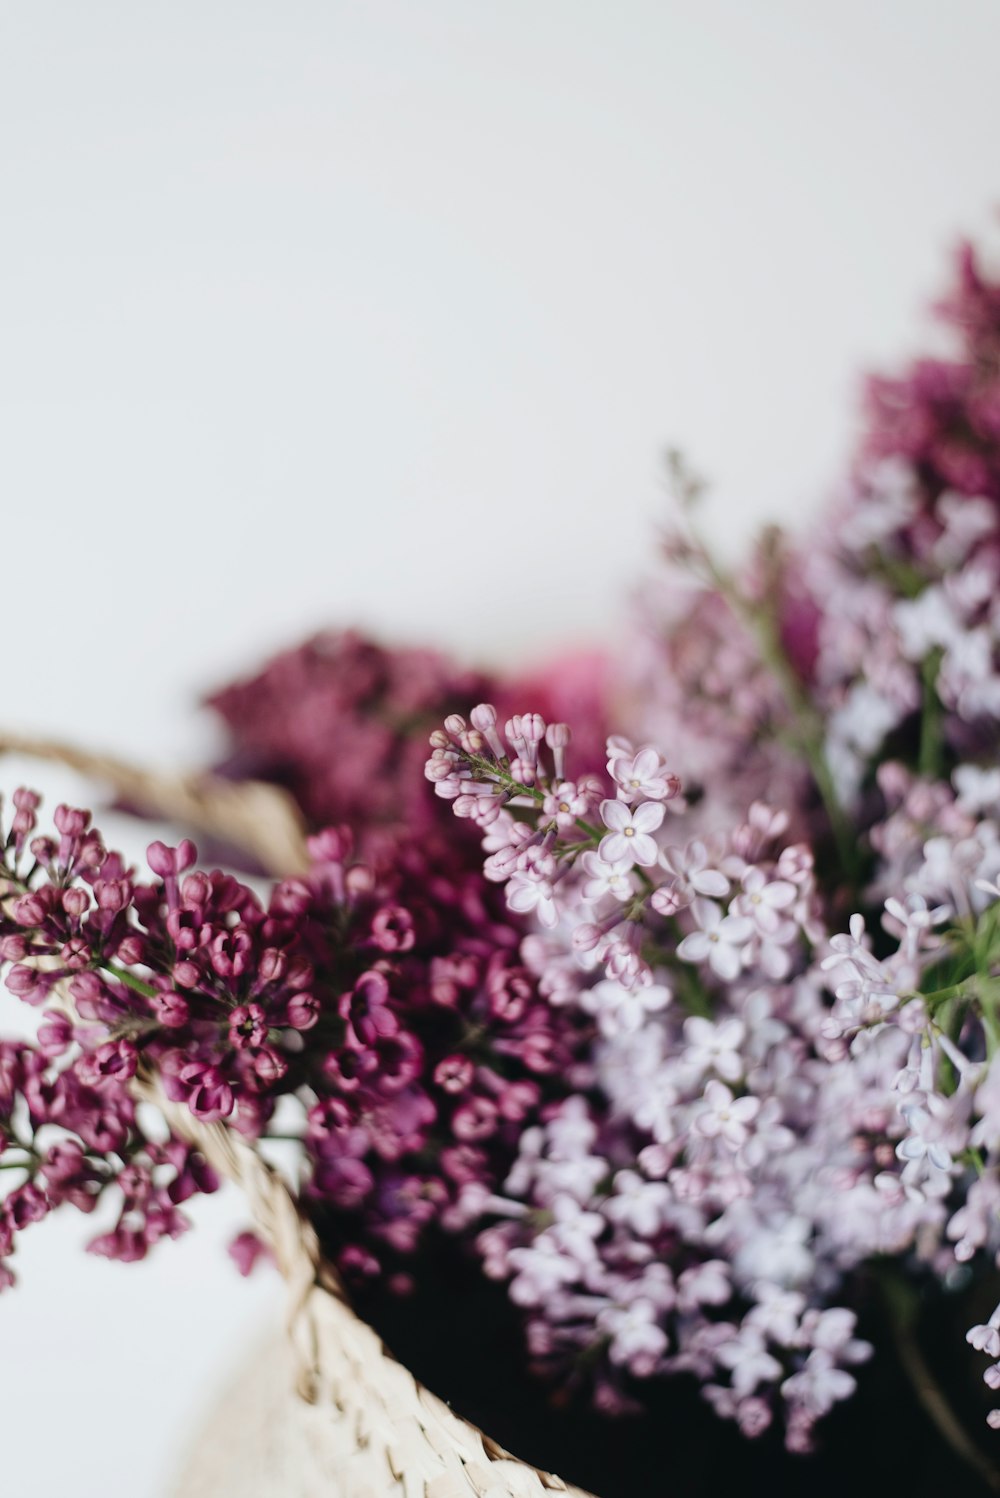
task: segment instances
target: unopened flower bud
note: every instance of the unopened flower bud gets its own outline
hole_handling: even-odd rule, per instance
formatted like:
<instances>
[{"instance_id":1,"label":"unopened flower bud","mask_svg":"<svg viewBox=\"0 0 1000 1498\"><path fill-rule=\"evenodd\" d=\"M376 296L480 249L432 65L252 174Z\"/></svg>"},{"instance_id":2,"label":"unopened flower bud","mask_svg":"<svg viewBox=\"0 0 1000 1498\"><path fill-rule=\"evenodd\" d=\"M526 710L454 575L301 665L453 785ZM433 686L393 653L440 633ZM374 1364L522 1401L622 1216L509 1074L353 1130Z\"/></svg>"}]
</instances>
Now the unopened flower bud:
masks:
<instances>
[{"instance_id":1,"label":"unopened flower bud","mask_svg":"<svg viewBox=\"0 0 1000 1498\"><path fill-rule=\"evenodd\" d=\"M565 779L565 749L569 745L572 736L570 727L564 723L555 723L548 725L545 734L545 740L553 755L555 775L558 780Z\"/></svg>"},{"instance_id":2,"label":"unopened flower bud","mask_svg":"<svg viewBox=\"0 0 1000 1498\"><path fill-rule=\"evenodd\" d=\"M497 727L497 715L495 707L491 704L483 703L474 708L470 716L473 727L482 734L496 758L501 759L506 758L506 749L500 737Z\"/></svg>"},{"instance_id":3,"label":"unopened flower bud","mask_svg":"<svg viewBox=\"0 0 1000 1498\"><path fill-rule=\"evenodd\" d=\"M78 887L73 887L63 891L60 902L65 913L75 919L82 917L90 907L90 899L86 890Z\"/></svg>"},{"instance_id":4,"label":"unopened flower bud","mask_svg":"<svg viewBox=\"0 0 1000 1498\"><path fill-rule=\"evenodd\" d=\"M149 845L146 851L147 861L151 870L161 878L165 879L176 876L193 866L197 855L194 843L188 839L182 839L175 849L158 840Z\"/></svg>"},{"instance_id":5,"label":"unopened flower bud","mask_svg":"<svg viewBox=\"0 0 1000 1498\"><path fill-rule=\"evenodd\" d=\"M90 821L90 815L87 811L62 804L56 807L53 818L56 828L63 836L76 837L86 831Z\"/></svg>"},{"instance_id":6,"label":"unopened flower bud","mask_svg":"<svg viewBox=\"0 0 1000 1498\"><path fill-rule=\"evenodd\" d=\"M186 1024L190 1013L188 1002L183 995L173 990L159 991L150 998L149 1002L156 1016L162 1025L167 1028L179 1028Z\"/></svg>"},{"instance_id":7,"label":"unopened flower bud","mask_svg":"<svg viewBox=\"0 0 1000 1498\"><path fill-rule=\"evenodd\" d=\"M588 952L594 950L602 938L604 933L601 927L592 923L581 923L575 927L572 937L572 943L575 950L583 952Z\"/></svg>"}]
</instances>

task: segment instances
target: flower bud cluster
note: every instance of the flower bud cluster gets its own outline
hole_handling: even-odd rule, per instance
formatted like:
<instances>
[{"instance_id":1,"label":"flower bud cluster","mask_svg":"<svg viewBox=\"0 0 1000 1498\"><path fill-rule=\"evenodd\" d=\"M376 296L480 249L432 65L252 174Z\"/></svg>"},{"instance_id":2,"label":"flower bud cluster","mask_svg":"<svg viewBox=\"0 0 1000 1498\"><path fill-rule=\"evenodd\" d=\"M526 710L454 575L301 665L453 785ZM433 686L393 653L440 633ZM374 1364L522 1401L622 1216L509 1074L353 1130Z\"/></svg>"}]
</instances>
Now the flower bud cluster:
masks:
<instances>
[{"instance_id":1,"label":"flower bud cluster","mask_svg":"<svg viewBox=\"0 0 1000 1498\"><path fill-rule=\"evenodd\" d=\"M1000 1268L1000 295L966 254L947 314L960 336L955 358L919 361L902 379L872 383L869 434L844 499L801 544L768 532L745 567L728 575L694 529L695 480L672 461L685 523L667 543L668 559L694 575L647 588L640 632L615 683L632 736L605 738L606 705L590 660L507 686L458 671L426 651L385 652L354 635L323 636L215 699L234 736L230 773L264 775L289 786L316 833L307 875L275 884L265 902L227 873L198 871L191 843L149 848L150 879L106 851L86 812L58 807L53 832L38 835L34 793L14 793L0 866L0 956L8 988L40 1014L36 1042L0 1045L0 1285L18 1233L63 1203L109 1217L91 1247L127 1259L184 1227L180 1203L217 1183L201 1157L136 1114L133 1078L150 1073L197 1119L268 1138L279 1098L295 1100L306 1200L328 1251L348 1279L412 1290L437 1230L456 1235L510 1293L536 1370L588 1390L606 1412L635 1408L651 1376L693 1374L715 1411L752 1437L776 1423L792 1451L810 1450L817 1423L865 1377L855 1309L874 1278L984 1289ZM1000 1390L1000 1307L966 1331L989 1390ZM419 735L436 723L424 772L434 795L414 777ZM236 1253L249 1266L259 1247L244 1235Z\"/></svg>"},{"instance_id":2,"label":"flower bud cluster","mask_svg":"<svg viewBox=\"0 0 1000 1498\"><path fill-rule=\"evenodd\" d=\"M224 722L230 741L223 772L233 777L273 780L290 790L312 828L349 823L367 857L381 841L406 829L428 831L428 801L419 775L423 736L452 703L471 703L492 685L480 674L462 669L437 652L416 648L389 649L353 631L328 631L276 656L255 675L229 685L212 696L209 704Z\"/></svg>"},{"instance_id":3,"label":"flower bud cluster","mask_svg":"<svg viewBox=\"0 0 1000 1498\"><path fill-rule=\"evenodd\" d=\"M145 1137L128 1085L138 1071L157 1075L167 1094L203 1123L225 1122L250 1139L266 1138L279 1097L297 1099L309 1198L331 1220L335 1252L345 1271L370 1277L415 1249L425 1228L445 1214L468 1182L494 1182L512 1160L519 1130L537 1111L542 1081L569 1069L584 1026L547 1006L517 952L518 934L459 854L447 859L413 843L382 873L353 859L349 833L330 830L311 839L312 872L274 885L267 904L227 873L197 871L194 845L150 845L148 881L105 848L87 813L60 806L54 835L35 835L36 795L17 791L0 874L0 953L9 990L41 1012L37 1046L12 1046L3 1051L0 1138L6 1168L24 1173L4 1201L0 1261L10 1256L14 1232L66 1200L89 1211L112 1185L119 1190L119 1225L93 1241L95 1250L130 1259L184 1225L176 1205L194 1190L215 1189L214 1176L192 1151Z\"/></svg>"},{"instance_id":4,"label":"flower bud cluster","mask_svg":"<svg viewBox=\"0 0 1000 1498\"><path fill-rule=\"evenodd\" d=\"M521 950L553 1008L582 1011L598 1028L588 1083L521 1136L518 1160L499 1191L465 1190L459 1210L481 1226L477 1241L487 1274L502 1279L525 1316L535 1366L564 1377L586 1365L601 1407L626 1407L638 1378L694 1370L715 1409L755 1435L779 1413L790 1449L809 1450L816 1421L855 1389L854 1366L871 1351L855 1334L851 1279L876 1254L914 1258L940 1272L1000 1248L1000 1122L995 1118L1000 950L997 825L959 806L954 793L886 767L901 807L881 824L882 878L900 892L884 899L882 941L897 944L891 955L875 956L864 915L854 916L848 934L830 936L809 847L783 843L789 818L757 802L729 833L672 844L665 811L680 789L656 748L609 741L606 782L566 780L567 729L526 713L500 730L485 704L436 733L426 773L457 814L482 828L486 877L505 884L509 907L534 916L538 928Z\"/></svg>"}]
</instances>

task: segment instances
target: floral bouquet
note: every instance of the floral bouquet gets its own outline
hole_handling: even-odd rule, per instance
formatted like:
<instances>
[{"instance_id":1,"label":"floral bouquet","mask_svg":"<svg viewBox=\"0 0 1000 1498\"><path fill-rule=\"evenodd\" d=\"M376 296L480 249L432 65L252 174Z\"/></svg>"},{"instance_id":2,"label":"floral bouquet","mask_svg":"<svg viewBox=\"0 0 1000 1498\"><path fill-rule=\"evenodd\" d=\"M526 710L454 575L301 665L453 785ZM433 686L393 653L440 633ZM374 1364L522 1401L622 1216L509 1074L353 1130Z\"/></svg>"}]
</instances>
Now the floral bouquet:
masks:
<instances>
[{"instance_id":1,"label":"floral bouquet","mask_svg":"<svg viewBox=\"0 0 1000 1498\"><path fill-rule=\"evenodd\" d=\"M749 1474L781 1491L881 1491L889 1477L911 1490L998 1491L1000 1307L1000 292L965 250L946 306L956 352L870 384L868 430L844 495L807 538L767 533L743 568L729 572L700 533L700 482L672 456L674 516L624 660L579 656L517 681L478 677L427 651L384 649L348 633L321 636L215 697L232 749L213 777L166 784L102 763L128 801L177 813L232 872L200 867L193 842L152 843L144 873L107 848L86 812L62 805L42 824L35 792L14 791L4 830L0 948L8 989L39 1012L35 1040L0 1044L0 1277L9 1286L19 1234L58 1207L96 1215L90 1251L132 1261L184 1230L183 1203L229 1174L247 1189L256 1224L232 1245L242 1271L271 1253L293 1282L303 1386L345 1436L328 1472L331 1493L516 1494L566 1488L507 1455L492 1438L599 1494L708 1493ZM294 1141L294 1200L268 1160L273 1139Z\"/></svg>"}]
</instances>

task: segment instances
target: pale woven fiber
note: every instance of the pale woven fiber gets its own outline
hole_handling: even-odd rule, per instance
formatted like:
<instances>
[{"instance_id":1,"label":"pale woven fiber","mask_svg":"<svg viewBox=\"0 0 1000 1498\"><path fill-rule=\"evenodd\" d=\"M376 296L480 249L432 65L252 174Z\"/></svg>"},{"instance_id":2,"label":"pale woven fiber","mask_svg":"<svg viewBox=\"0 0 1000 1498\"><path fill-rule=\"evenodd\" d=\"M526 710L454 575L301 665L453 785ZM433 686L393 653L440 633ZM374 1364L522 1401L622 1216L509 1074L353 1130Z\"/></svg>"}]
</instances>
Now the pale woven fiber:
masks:
<instances>
[{"instance_id":1,"label":"pale woven fiber","mask_svg":"<svg viewBox=\"0 0 1000 1498\"><path fill-rule=\"evenodd\" d=\"M290 1292L289 1356L273 1361L267 1356L226 1398L177 1489L178 1498L223 1498L230 1492L246 1498L456 1498L538 1498L554 1492L588 1498L582 1491L515 1459L427 1390L386 1350L375 1332L353 1313L331 1268L322 1261L315 1235L283 1181L241 1139L221 1125L199 1125L184 1107L167 1102L154 1081L139 1084L140 1096L163 1111L173 1128L196 1144L218 1171L245 1191L258 1233L271 1245Z\"/></svg>"}]
</instances>

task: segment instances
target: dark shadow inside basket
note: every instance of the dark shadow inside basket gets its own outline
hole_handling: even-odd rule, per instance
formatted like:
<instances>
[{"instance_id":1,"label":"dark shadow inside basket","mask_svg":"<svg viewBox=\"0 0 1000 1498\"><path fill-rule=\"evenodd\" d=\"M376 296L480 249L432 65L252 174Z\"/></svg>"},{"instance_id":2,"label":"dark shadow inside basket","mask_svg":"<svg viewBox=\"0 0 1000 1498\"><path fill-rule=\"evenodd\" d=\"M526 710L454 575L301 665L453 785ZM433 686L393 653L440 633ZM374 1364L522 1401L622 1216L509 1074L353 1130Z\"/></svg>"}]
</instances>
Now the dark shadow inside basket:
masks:
<instances>
[{"instance_id":1,"label":"dark shadow inside basket","mask_svg":"<svg viewBox=\"0 0 1000 1498\"><path fill-rule=\"evenodd\" d=\"M609 1417L594 1412L585 1395L561 1405L542 1383L528 1375L519 1319L502 1287L485 1280L480 1271L449 1244L421 1260L418 1292L404 1300L370 1292L356 1297L357 1310L373 1324L397 1357L428 1387L515 1455L606 1498L715 1498L724 1493L765 1494L780 1498L884 1498L895 1491L917 1498L945 1493L974 1498L991 1492L945 1442L916 1398L895 1350L870 1286L861 1285L861 1331L883 1350L859 1371L859 1392L821 1424L818 1452L809 1457L788 1455L776 1430L751 1442L713 1414L689 1378L651 1381L638 1388L648 1410L643 1416ZM978 1446L1000 1468L1000 1433L993 1439L982 1421L991 1401L980 1381L982 1361L964 1344L964 1309L951 1297L936 1296L923 1312L921 1342Z\"/></svg>"}]
</instances>

